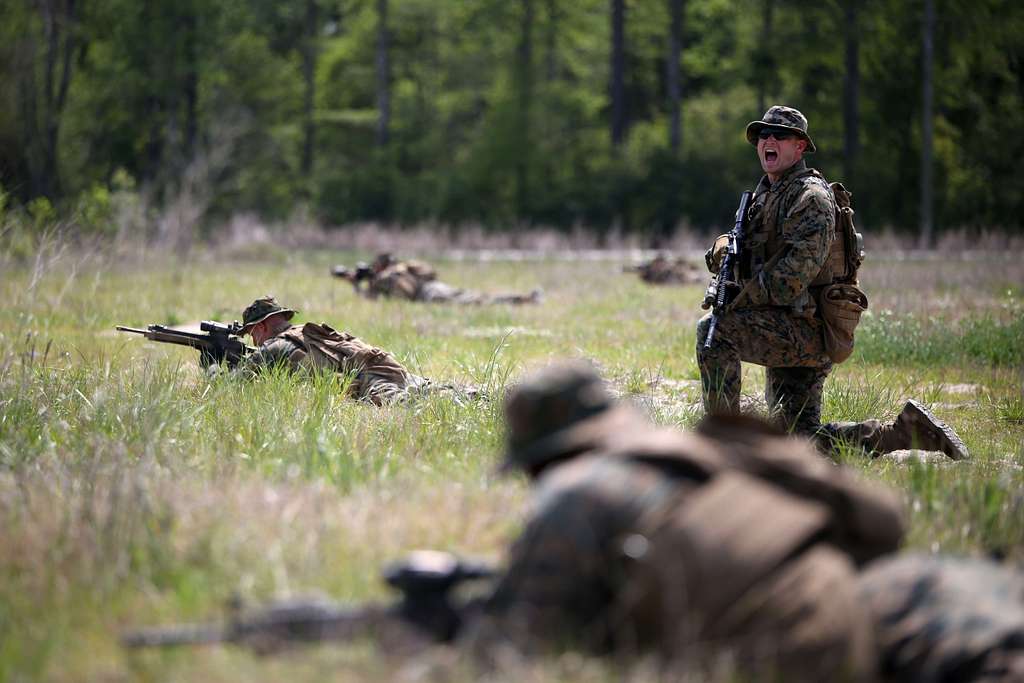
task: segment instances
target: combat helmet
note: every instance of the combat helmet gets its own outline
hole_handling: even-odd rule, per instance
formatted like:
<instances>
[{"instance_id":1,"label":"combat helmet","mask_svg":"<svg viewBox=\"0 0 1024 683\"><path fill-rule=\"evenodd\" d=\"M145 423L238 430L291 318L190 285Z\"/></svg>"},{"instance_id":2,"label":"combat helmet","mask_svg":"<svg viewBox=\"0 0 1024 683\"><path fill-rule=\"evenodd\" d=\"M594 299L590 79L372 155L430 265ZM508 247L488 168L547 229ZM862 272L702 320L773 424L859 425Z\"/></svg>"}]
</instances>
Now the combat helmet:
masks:
<instances>
[{"instance_id":1,"label":"combat helmet","mask_svg":"<svg viewBox=\"0 0 1024 683\"><path fill-rule=\"evenodd\" d=\"M257 299L244 310L243 315L243 325L238 334L243 335L249 333L253 327L273 315L278 314L286 314L288 321L298 312L293 309L282 307L273 296L268 295Z\"/></svg>"},{"instance_id":2,"label":"combat helmet","mask_svg":"<svg viewBox=\"0 0 1024 683\"><path fill-rule=\"evenodd\" d=\"M506 425L506 451L501 470L519 469L534 474L551 462L571 456L581 451L602 446L612 437L626 431L640 419L635 411L616 403L593 366L584 361L565 361L541 370L529 376L508 394L504 406Z\"/></svg>"},{"instance_id":3,"label":"combat helmet","mask_svg":"<svg viewBox=\"0 0 1024 683\"><path fill-rule=\"evenodd\" d=\"M768 127L788 130L796 134L807 142L805 153L814 153L816 148L808 133L808 122L805 116L798 110L790 107L776 105L769 108L761 120L750 122L745 129L746 139L753 145L757 145L758 135L762 129Z\"/></svg>"}]
</instances>

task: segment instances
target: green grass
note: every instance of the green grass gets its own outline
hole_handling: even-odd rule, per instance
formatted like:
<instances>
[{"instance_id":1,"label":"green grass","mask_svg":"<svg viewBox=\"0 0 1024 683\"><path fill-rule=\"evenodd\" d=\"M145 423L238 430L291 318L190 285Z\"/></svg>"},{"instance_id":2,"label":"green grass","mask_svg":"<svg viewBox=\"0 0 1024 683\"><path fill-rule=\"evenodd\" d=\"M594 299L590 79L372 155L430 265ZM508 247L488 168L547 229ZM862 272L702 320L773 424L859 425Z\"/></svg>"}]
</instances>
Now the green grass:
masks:
<instances>
[{"instance_id":1,"label":"green grass","mask_svg":"<svg viewBox=\"0 0 1024 683\"><path fill-rule=\"evenodd\" d=\"M436 262L444 280L492 292L545 288L545 303L535 307L464 307L364 301L327 275L328 264L365 258L365 254L274 252L270 258L197 258L176 266L160 258L74 257L67 251L25 267L5 263L0 291L0 476L0 680L375 680L393 672L396 665L370 647L322 648L268 661L224 647L181 653L126 654L116 643L117 633L130 625L211 618L234 593L252 601L319 591L344 602L383 597L377 568L413 548L434 547L498 560L522 523L529 497L522 480L495 476L502 446L500 402L505 387L529 368L563 356L583 356L596 362L624 398L643 407L661 424L692 426L700 415L694 336L702 288L646 287L614 262ZM900 466L845 453L843 460L865 477L894 486L903 494L910 526L907 544L924 550L1024 556L1024 409L1021 402L1023 316L1001 266L981 261L956 264L955 278L928 280L921 264L872 262L862 275L872 298L872 314L858 332L858 350L826 383L825 420L891 419L910 396L924 400L959 431L974 455L972 462L937 466ZM382 409L347 401L337 377L271 374L250 382L205 378L193 352L114 332L113 326L234 319L253 298L268 293L299 309L301 320L323 320L393 352L415 372L436 379L485 385L488 398L461 403L441 394ZM570 658L521 673L522 680L613 680L615 672ZM744 393L754 396L763 390L763 370L746 366Z\"/></svg>"}]
</instances>

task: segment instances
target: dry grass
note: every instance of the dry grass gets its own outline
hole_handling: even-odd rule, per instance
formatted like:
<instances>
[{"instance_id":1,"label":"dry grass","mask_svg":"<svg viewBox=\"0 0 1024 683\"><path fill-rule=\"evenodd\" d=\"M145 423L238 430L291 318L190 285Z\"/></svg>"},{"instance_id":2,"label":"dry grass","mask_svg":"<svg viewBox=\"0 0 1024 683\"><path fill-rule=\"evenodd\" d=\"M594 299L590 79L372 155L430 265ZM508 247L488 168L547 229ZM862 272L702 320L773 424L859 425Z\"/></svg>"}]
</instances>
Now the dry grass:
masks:
<instances>
[{"instance_id":1,"label":"dry grass","mask_svg":"<svg viewBox=\"0 0 1024 683\"><path fill-rule=\"evenodd\" d=\"M413 548L434 547L497 560L527 510L527 493L521 481L494 477L502 430L495 397L527 367L566 355L593 358L624 397L644 407L658 423L689 426L699 417L693 344L701 287L647 288L613 260L448 260L437 264L446 282L489 291L545 288L546 302L538 307L463 308L361 300L327 276L328 265L367 256L369 251L288 251L268 242L264 252L199 254L180 262L152 253L77 255L55 243L35 261L19 266L9 262L0 290L0 464L0 680L377 680L389 677L472 679L473 674L447 662L445 654L414 664L393 662L371 647L321 648L266 661L228 648L128 655L117 646L116 634L127 625L208 618L234 593L254 601L319 591L343 602L382 597L377 568ZM1022 366L1010 336L1020 318L1020 254L998 253L972 259L915 258L871 261L864 274L874 311L891 310L890 318L919 323L914 336L899 330L866 334L858 354L836 371L826 390L826 419L890 418L911 395L930 403L960 431L975 460L955 465L907 466L851 459L850 465L903 490L911 522L910 545L944 552L999 553L1024 560L1024 423L1020 419ZM190 351L159 346L112 332L113 325L235 318L252 298L270 291L301 310L304 319L322 319L391 350L422 375L491 384L493 399L460 406L440 396L382 410L343 401L329 381L309 384L279 375L248 384L206 381ZM507 680L619 680L623 673L569 655L560 661L517 667ZM763 385L763 370L747 367L745 391L754 402ZM905 347L927 343L930 356Z\"/></svg>"}]
</instances>

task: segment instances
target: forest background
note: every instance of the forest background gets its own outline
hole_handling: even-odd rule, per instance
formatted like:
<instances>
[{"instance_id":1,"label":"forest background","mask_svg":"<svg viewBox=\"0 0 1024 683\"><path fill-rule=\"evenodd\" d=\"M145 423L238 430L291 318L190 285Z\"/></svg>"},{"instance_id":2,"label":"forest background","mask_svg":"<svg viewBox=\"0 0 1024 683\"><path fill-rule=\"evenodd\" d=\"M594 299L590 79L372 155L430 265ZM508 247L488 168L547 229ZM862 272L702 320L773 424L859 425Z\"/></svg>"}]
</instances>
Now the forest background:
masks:
<instances>
[{"instance_id":1,"label":"forest background","mask_svg":"<svg viewBox=\"0 0 1024 683\"><path fill-rule=\"evenodd\" d=\"M728 222L740 190L751 187L760 170L741 130L774 102L797 106L808 116L819 151L810 162L854 191L860 225L910 235L928 245L945 230L1021 232L1024 186L1015 173L1024 148L1024 5L1010 0L735 0L217 0L0 0L0 208L30 228L61 221L80 232L160 237L153 213L184 205L189 236L211 237L241 213L274 223L301 214L326 227L362 222L507 231L535 225L604 235L630 233L658 245L680 229L707 230ZM136 221L113 220L134 206Z\"/></svg>"}]
</instances>

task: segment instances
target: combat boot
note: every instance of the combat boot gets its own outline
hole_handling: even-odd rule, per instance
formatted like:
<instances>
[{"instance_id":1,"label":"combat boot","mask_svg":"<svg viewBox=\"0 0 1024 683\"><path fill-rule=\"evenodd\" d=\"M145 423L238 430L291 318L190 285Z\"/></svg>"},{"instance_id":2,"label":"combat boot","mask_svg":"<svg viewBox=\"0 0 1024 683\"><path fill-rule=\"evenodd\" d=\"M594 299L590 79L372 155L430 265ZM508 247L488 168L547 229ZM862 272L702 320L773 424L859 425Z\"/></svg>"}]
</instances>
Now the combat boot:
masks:
<instances>
[{"instance_id":1,"label":"combat boot","mask_svg":"<svg viewBox=\"0 0 1024 683\"><path fill-rule=\"evenodd\" d=\"M941 451L955 461L969 458L968 450L954 430L932 414L923 404L911 399L905 405L893 424L881 427L879 450L883 453L912 448L931 451Z\"/></svg>"}]
</instances>

